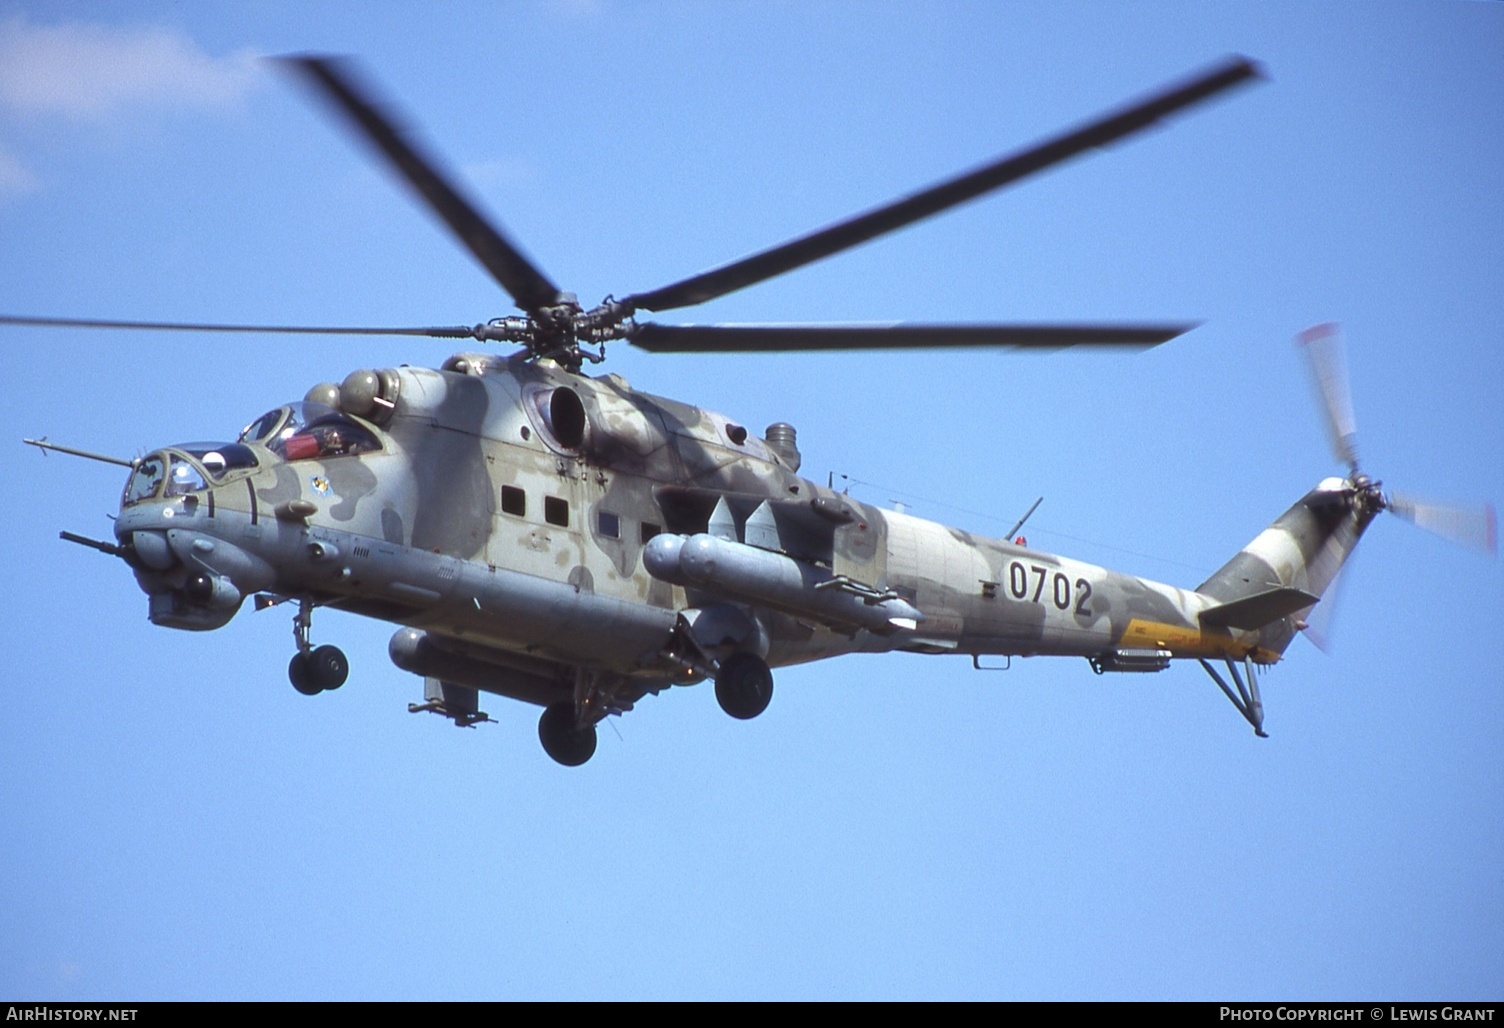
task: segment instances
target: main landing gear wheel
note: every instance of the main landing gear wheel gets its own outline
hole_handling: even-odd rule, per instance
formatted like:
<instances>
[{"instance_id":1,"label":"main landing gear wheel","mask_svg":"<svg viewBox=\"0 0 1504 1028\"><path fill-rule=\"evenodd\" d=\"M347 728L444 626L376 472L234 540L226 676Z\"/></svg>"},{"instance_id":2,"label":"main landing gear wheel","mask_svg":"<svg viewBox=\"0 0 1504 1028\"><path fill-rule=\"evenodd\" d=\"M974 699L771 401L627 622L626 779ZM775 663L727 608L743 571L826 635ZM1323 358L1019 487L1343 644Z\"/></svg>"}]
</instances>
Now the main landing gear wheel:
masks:
<instances>
[{"instance_id":1,"label":"main landing gear wheel","mask_svg":"<svg viewBox=\"0 0 1504 1028\"><path fill-rule=\"evenodd\" d=\"M288 666L288 676L294 688L301 694L311 696L322 691L321 687L314 683L309 667L308 654L298 652L293 655Z\"/></svg>"},{"instance_id":2,"label":"main landing gear wheel","mask_svg":"<svg viewBox=\"0 0 1504 1028\"><path fill-rule=\"evenodd\" d=\"M294 636L297 649L289 664L288 673L290 681L298 692L311 696L323 691L337 689L345 683L349 668L347 659L341 650L331 644L312 648L308 638L311 627L311 617L315 602L305 597L299 600L299 607L293 621Z\"/></svg>"},{"instance_id":3,"label":"main landing gear wheel","mask_svg":"<svg viewBox=\"0 0 1504 1028\"><path fill-rule=\"evenodd\" d=\"M769 667L760 657L748 652L735 653L721 664L715 678L715 693L718 703L727 714L735 718L745 720L756 717L768 707L773 691L773 679Z\"/></svg>"},{"instance_id":4,"label":"main landing gear wheel","mask_svg":"<svg viewBox=\"0 0 1504 1028\"><path fill-rule=\"evenodd\" d=\"M573 702L562 702L548 706L541 715L538 727L540 741L546 753L557 762L566 766L579 766L588 761L596 750L597 738L594 725L579 727L576 722Z\"/></svg>"},{"instance_id":5,"label":"main landing gear wheel","mask_svg":"<svg viewBox=\"0 0 1504 1028\"><path fill-rule=\"evenodd\" d=\"M348 661L342 651L331 645L324 645L310 651L295 653L289 664L288 672L290 681L296 690L305 695L315 695L322 691L337 689L345 683L348 675Z\"/></svg>"}]
</instances>

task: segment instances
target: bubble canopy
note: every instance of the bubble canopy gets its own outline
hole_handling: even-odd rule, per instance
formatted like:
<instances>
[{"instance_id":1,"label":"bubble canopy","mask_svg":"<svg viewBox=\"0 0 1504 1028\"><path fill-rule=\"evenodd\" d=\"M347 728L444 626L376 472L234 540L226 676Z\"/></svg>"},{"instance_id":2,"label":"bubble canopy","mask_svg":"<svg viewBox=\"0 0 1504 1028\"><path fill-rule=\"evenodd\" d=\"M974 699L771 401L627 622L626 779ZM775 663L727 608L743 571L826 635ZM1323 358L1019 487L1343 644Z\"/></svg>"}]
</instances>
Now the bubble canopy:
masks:
<instances>
[{"instance_id":1,"label":"bubble canopy","mask_svg":"<svg viewBox=\"0 0 1504 1028\"><path fill-rule=\"evenodd\" d=\"M233 476L237 472L251 470L259 466L260 461L253 449L240 443L212 442L196 442L176 445L153 453L141 459L132 471L122 501L124 507L163 495L170 497L190 494L208 488L211 483Z\"/></svg>"},{"instance_id":2,"label":"bubble canopy","mask_svg":"<svg viewBox=\"0 0 1504 1028\"><path fill-rule=\"evenodd\" d=\"M381 442L372 430L352 417L322 403L307 400L284 405L268 412L247 426L240 436L240 443L259 443L287 461L354 455L381 450Z\"/></svg>"},{"instance_id":3,"label":"bubble canopy","mask_svg":"<svg viewBox=\"0 0 1504 1028\"><path fill-rule=\"evenodd\" d=\"M181 496L201 491L243 472L253 471L263 463L267 451L286 461L333 458L377 451L383 448L377 434L361 422L323 403L304 401L279 406L257 418L242 430L237 442L195 442L179 444L156 451L141 459L132 471L121 504L127 507L152 498Z\"/></svg>"}]
</instances>

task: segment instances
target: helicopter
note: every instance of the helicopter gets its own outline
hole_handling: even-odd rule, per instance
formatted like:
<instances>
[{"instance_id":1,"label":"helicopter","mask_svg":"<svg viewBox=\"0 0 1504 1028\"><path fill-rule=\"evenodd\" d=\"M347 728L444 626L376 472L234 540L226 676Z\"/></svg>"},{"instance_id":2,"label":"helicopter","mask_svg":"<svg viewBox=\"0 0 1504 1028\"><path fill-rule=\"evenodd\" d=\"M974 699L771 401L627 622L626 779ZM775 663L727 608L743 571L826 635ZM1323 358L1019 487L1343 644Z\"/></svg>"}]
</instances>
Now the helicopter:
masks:
<instances>
[{"instance_id":1,"label":"helicopter","mask_svg":"<svg viewBox=\"0 0 1504 1028\"><path fill-rule=\"evenodd\" d=\"M1194 324L664 325L637 315L694 306L829 257L1117 141L1262 76L1257 64L1239 56L1059 135L867 212L681 281L586 308L556 284L478 208L346 59L306 55L282 60L352 125L511 297L521 312L467 327L346 328L4 317L5 324L146 330L421 336L513 345L513 354L463 350L436 368L362 368L259 415L231 441L173 444L129 461L37 439L26 443L129 468L112 542L63 531L62 537L125 561L145 594L152 623L193 632L220 629L245 605L294 608L289 681L310 697L345 685L350 663L338 646L313 643L313 612L323 606L398 624L388 648L393 664L423 679L423 700L408 707L468 727L492 720L480 705L483 692L540 706L539 741L552 760L575 767L594 756L598 724L669 688L710 682L724 712L747 721L769 707L775 668L859 652L1082 657L1097 674L1162 672L1177 660L1197 660L1258 736L1266 733L1256 670L1279 662L1371 522L1384 510L1493 548L1493 512L1457 512L1387 493L1360 469L1337 333L1324 325L1304 335L1344 477L1327 477L1195 589L1177 588L1030 548L1018 533L1028 515L998 540L866 504L802 476L796 429L782 421L757 434L723 415L634 389L616 374L587 374L617 340L657 354L975 347L1151 347L1186 333Z\"/></svg>"}]
</instances>

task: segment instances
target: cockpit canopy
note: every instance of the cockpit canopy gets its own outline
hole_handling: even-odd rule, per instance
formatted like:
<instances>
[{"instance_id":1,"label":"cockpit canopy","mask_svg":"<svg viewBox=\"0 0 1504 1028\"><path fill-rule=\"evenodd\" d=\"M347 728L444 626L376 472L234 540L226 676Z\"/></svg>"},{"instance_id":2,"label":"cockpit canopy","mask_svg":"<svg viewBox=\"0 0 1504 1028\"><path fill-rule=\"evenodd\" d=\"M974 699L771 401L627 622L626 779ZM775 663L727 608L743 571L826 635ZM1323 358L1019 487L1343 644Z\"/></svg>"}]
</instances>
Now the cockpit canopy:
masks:
<instances>
[{"instance_id":1,"label":"cockpit canopy","mask_svg":"<svg viewBox=\"0 0 1504 1028\"><path fill-rule=\"evenodd\" d=\"M121 505L128 506L162 495L169 497L185 495L206 489L212 481L219 481L238 471L253 469L260 463L252 448L239 443L186 443L150 454L137 463L128 481Z\"/></svg>"},{"instance_id":2,"label":"cockpit canopy","mask_svg":"<svg viewBox=\"0 0 1504 1028\"><path fill-rule=\"evenodd\" d=\"M337 413L334 408L325 404L311 401L301 401L282 405L267 412L247 426L239 436L240 443L259 443L270 447L277 441L292 435L312 422Z\"/></svg>"},{"instance_id":3,"label":"cockpit canopy","mask_svg":"<svg viewBox=\"0 0 1504 1028\"><path fill-rule=\"evenodd\" d=\"M240 472L256 469L265 458L266 449L286 461L321 459L380 451L382 445L375 431L356 419L318 402L303 401L280 406L259 417L244 429L235 443L212 442L180 444L157 451L138 461L127 484L121 505L129 506L154 498L183 496L202 491Z\"/></svg>"},{"instance_id":4,"label":"cockpit canopy","mask_svg":"<svg viewBox=\"0 0 1504 1028\"><path fill-rule=\"evenodd\" d=\"M285 405L268 412L246 427L239 438L242 443L260 443L288 461L360 454L381 450L381 444L374 432L353 418L322 403L303 401Z\"/></svg>"}]
</instances>

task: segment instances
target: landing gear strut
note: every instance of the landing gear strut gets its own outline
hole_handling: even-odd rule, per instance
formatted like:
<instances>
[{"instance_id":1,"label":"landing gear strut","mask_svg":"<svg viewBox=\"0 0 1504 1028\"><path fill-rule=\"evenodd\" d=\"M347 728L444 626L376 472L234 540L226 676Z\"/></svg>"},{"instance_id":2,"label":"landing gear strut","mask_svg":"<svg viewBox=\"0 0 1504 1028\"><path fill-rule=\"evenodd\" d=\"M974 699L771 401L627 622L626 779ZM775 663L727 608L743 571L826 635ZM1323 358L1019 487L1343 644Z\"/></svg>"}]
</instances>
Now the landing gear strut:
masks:
<instances>
[{"instance_id":1,"label":"landing gear strut","mask_svg":"<svg viewBox=\"0 0 1504 1028\"><path fill-rule=\"evenodd\" d=\"M294 619L294 633L297 649L289 664L288 673L291 683L298 692L311 696L323 691L337 689L345 683L349 668L347 659L340 649L329 644L313 648L308 638L311 622L312 600L302 599L299 603L299 610Z\"/></svg>"},{"instance_id":2,"label":"landing gear strut","mask_svg":"<svg viewBox=\"0 0 1504 1028\"><path fill-rule=\"evenodd\" d=\"M594 724L579 726L576 716L574 703L566 701L553 704L545 708L540 718L538 728L540 741L545 751L552 759L565 766L578 766L587 762L596 750L597 742L596 730Z\"/></svg>"},{"instance_id":3,"label":"landing gear strut","mask_svg":"<svg viewBox=\"0 0 1504 1028\"><path fill-rule=\"evenodd\" d=\"M715 692L718 703L726 713L735 718L745 720L756 717L768 707L773 691L772 674L766 662L751 652L737 652L722 662L715 678Z\"/></svg>"},{"instance_id":4,"label":"landing gear strut","mask_svg":"<svg viewBox=\"0 0 1504 1028\"><path fill-rule=\"evenodd\" d=\"M1224 661L1236 687L1236 695L1210 663L1203 658L1199 661L1208 674L1221 689L1239 712L1250 724L1258 737L1269 738L1263 729L1264 711L1252 661L1245 657L1244 661L1247 673L1246 684L1233 661L1229 658Z\"/></svg>"}]
</instances>

